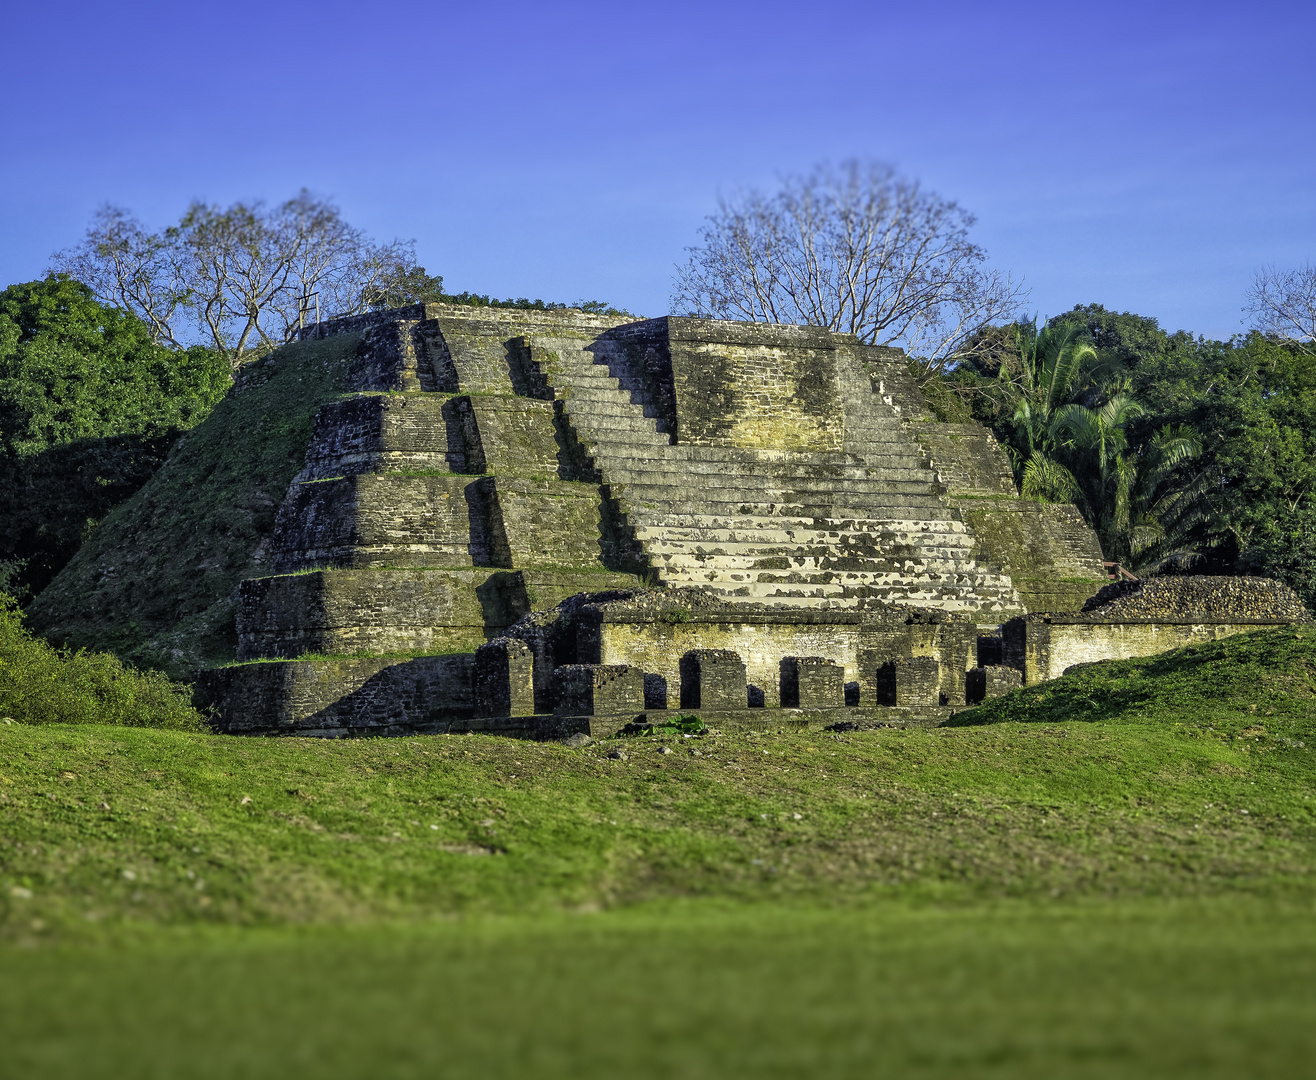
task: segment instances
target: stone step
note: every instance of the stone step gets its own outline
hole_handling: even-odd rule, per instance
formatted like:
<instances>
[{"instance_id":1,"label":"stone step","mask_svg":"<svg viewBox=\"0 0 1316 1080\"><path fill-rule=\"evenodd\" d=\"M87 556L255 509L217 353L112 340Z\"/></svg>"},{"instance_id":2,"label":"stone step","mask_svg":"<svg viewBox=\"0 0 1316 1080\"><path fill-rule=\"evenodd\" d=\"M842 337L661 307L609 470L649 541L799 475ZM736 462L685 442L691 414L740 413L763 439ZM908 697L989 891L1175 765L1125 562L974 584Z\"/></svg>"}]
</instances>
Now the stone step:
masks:
<instances>
[{"instance_id":1,"label":"stone step","mask_svg":"<svg viewBox=\"0 0 1316 1080\"><path fill-rule=\"evenodd\" d=\"M738 577L744 580L769 580L844 581L865 579L872 575L901 578L932 573L987 574L990 570L971 558L967 550L949 551L934 549L903 554L894 550L885 556L869 555L861 559L847 560L836 556L802 557L785 552L775 556L739 556L715 554L654 553L646 550L652 568L662 573L677 573L714 580ZM842 562L860 565L839 566Z\"/></svg>"},{"instance_id":2,"label":"stone step","mask_svg":"<svg viewBox=\"0 0 1316 1080\"><path fill-rule=\"evenodd\" d=\"M928 470L927 458L901 448L875 455L856 455L838 452L824 453L800 451L769 451L730 447L695 445L677 442L664 451L664 456L673 463L712 466L729 463L769 466L779 464L805 469L815 469L833 466L878 467L889 459L892 467L914 467ZM612 438L600 433L599 446L613 458L624 458L632 445L624 438Z\"/></svg>"},{"instance_id":3,"label":"stone step","mask_svg":"<svg viewBox=\"0 0 1316 1080\"><path fill-rule=\"evenodd\" d=\"M853 590L815 595L787 591L777 586L755 584L735 587L706 583L701 586L727 602L764 604L779 607L819 610L863 610L867 607L879 608L888 604L899 604L917 607L934 606L940 610L969 613L1007 611L1017 608L1017 601L1007 590L995 595L976 595L971 591L957 587L943 588L918 588L898 587L857 596Z\"/></svg>"},{"instance_id":4,"label":"stone step","mask_svg":"<svg viewBox=\"0 0 1316 1080\"><path fill-rule=\"evenodd\" d=\"M686 473L655 468L611 468L604 470L609 484L640 488L667 488L675 491L692 490L708 491L729 490L743 491L824 492L855 494L929 495L935 496L939 494L931 478L903 476L880 478L868 476L835 478L826 476L812 477L806 475L782 476L772 473L756 475L708 471Z\"/></svg>"},{"instance_id":5,"label":"stone step","mask_svg":"<svg viewBox=\"0 0 1316 1080\"><path fill-rule=\"evenodd\" d=\"M616 416L608 417L596 427L590 423L578 423L578 414L568 413L572 420L576 435L581 444L589 447L598 445L594 434L600 429L611 433L624 432L632 443L640 439L647 443L652 440L651 445L667 445L667 439L665 435L660 436L654 419L641 416ZM600 463L606 465L606 459Z\"/></svg>"},{"instance_id":6,"label":"stone step","mask_svg":"<svg viewBox=\"0 0 1316 1080\"><path fill-rule=\"evenodd\" d=\"M957 511L940 505L908 504L893 504L880 507L858 507L851 505L810 505L782 502L740 502L716 503L705 501L635 500L615 490L610 493L625 509L631 522L638 524L672 516L682 517L688 520L703 516L741 519L760 518L787 520L865 521L876 520L960 520Z\"/></svg>"},{"instance_id":7,"label":"stone step","mask_svg":"<svg viewBox=\"0 0 1316 1080\"><path fill-rule=\"evenodd\" d=\"M645 388L642 380L634 376L609 374L605 369L598 372L588 371L572 372L569 380L564 381L564 385L569 385L571 393L575 394L595 388L609 388L627 391L643 391Z\"/></svg>"},{"instance_id":8,"label":"stone step","mask_svg":"<svg viewBox=\"0 0 1316 1080\"><path fill-rule=\"evenodd\" d=\"M754 518L723 518L685 515L677 517L655 517L631 523L637 539L717 543L763 542L768 543L805 543L818 536L830 543L842 543L848 537L870 534L883 535L936 537L940 543L953 543L948 537L963 537L966 544L974 541L972 535L958 518L919 522L906 519L849 519L830 521L824 519Z\"/></svg>"},{"instance_id":9,"label":"stone step","mask_svg":"<svg viewBox=\"0 0 1316 1080\"><path fill-rule=\"evenodd\" d=\"M951 542L918 535L877 536L868 533L863 544L777 544L749 539L725 544L675 540L663 537L648 537L643 547L650 559L668 564L693 566L716 563L720 565L760 570L773 569L768 563L776 563L780 569L823 570L843 565L851 567L880 563L937 560L955 564L975 563L973 542L955 543L954 538L963 534L949 534Z\"/></svg>"},{"instance_id":10,"label":"stone step","mask_svg":"<svg viewBox=\"0 0 1316 1080\"><path fill-rule=\"evenodd\" d=\"M642 408L628 400L584 400L573 397L565 400L564 409L575 421L578 417L582 424L601 428L608 426L608 421L618 417L631 418L657 419L653 417L646 417Z\"/></svg>"},{"instance_id":11,"label":"stone step","mask_svg":"<svg viewBox=\"0 0 1316 1080\"><path fill-rule=\"evenodd\" d=\"M984 592L1002 595L1012 591L1009 580L996 575L976 575L964 572L913 569L906 571L883 572L879 571L829 575L797 575L744 572L695 572L657 568L663 582L693 584L725 590L751 590L746 595L778 594L837 597L865 590L880 594L895 589L923 592L934 589L972 590L976 595Z\"/></svg>"},{"instance_id":12,"label":"stone step","mask_svg":"<svg viewBox=\"0 0 1316 1080\"><path fill-rule=\"evenodd\" d=\"M733 540L696 539L671 535L641 527L637 531L643 538L645 550L655 557L677 556L695 559L714 557L742 560L748 565L765 558L788 558L828 564L843 560L849 563L859 559L919 556L964 560L976 544L971 533L898 530L798 533L791 540L775 540L770 534L738 533Z\"/></svg>"},{"instance_id":13,"label":"stone step","mask_svg":"<svg viewBox=\"0 0 1316 1080\"><path fill-rule=\"evenodd\" d=\"M633 478L627 473L661 474L665 477L680 477L722 476L755 477L766 474L777 480L799 479L825 481L841 484L857 481L917 481L927 484L935 483L933 471L923 468L839 463L813 467L791 463L769 463L754 469L742 462L675 461L665 452L657 456L647 447L643 455L610 457L606 463L608 473L621 481Z\"/></svg>"},{"instance_id":14,"label":"stone step","mask_svg":"<svg viewBox=\"0 0 1316 1080\"><path fill-rule=\"evenodd\" d=\"M645 485L608 485L612 497L639 510L650 509L673 514L718 513L739 517L778 516L870 519L912 517L955 517L957 512L941 505L934 495L891 494L871 496L871 501L863 499L863 492L814 492L774 491L764 483L757 491L745 489L702 489L692 485L683 490Z\"/></svg>"},{"instance_id":15,"label":"stone step","mask_svg":"<svg viewBox=\"0 0 1316 1080\"><path fill-rule=\"evenodd\" d=\"M843 599L867 596L895 602L925 603L936 600L948 594L968 597L975 603L1005 600L1014 596L1008 582L1001 583L973 580L963 575L928 575L921 579L907 577L869 583L801 582L711 580L663 575L664 583L676 585L698 585L724 597L753 601L779 597L791 597L817 599Z\"/></svg>"}]
</instances>

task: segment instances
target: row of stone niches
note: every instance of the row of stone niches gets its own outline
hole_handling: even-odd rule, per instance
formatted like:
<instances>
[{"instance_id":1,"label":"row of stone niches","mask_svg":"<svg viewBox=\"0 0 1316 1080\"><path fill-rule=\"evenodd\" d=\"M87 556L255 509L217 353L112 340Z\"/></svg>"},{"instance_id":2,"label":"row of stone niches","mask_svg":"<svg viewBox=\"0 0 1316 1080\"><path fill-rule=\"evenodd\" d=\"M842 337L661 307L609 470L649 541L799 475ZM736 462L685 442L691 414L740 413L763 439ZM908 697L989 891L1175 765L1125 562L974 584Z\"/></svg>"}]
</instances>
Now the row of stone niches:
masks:
<instances>
[{"instance_id":1,"label":"row of stone niches","mask_svg":"<svg viewBox=\"0 0 1316 1080\"><path fill-rule=\"evenodd\" d=\"M634 666L611 664L568 664L554 668L552 682L553 712L560 716L612 715L670 708L666 681ZM535 715L532 649L517 639L498 638L480 647L475 654L474 683L476 714L490 717ZM734 650L698 649L687 652L680 660L679 708L712 711L738 710L763 705L763 696L747 683L747 666ZM843 666L827 658L787 656L780 661L780 699L782 708L823 709L858 705L858 683L845 683ZM941 703L938 659L918 656L892 659L879 666L876 676L878 706L937 706ZM991 665L967 671L967 704L1001 695L1021 685L1021 673L1012 667Z\"/></svg>"}]
</instances>

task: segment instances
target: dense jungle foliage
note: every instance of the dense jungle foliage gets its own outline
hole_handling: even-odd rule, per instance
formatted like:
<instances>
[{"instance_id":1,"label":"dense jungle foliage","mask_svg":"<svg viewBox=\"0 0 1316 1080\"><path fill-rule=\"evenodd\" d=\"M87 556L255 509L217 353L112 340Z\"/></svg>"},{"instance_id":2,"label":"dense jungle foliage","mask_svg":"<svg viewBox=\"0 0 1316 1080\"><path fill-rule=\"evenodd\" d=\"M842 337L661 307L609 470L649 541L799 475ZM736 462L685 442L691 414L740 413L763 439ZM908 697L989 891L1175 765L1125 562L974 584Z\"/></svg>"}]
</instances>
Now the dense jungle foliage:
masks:
<instances>
[{"instance_id":1,"label":"dense jungle foliage","mask_svg":"<svg viewBox=\"0 0 1316 1080\"><path fill-rule=\"evenodd\" d=\"M1022 493L1038 498L1075 503L1099 535L1105 556L1141 572L1255 573L1284 579L1311 606L1316 599L1316 356L1303 344L1251 334L1225 343L1162 330L1154 319L1092 305L1079 306L1044 323L1023 322L981 334L969 359L927 389L934 409L946 419L977 419L992 429L1012 459Z\"/></svg>"},{"instance_id":2,"label":"dense jungle foliage","mask_svg":"<svg viewBox=\"0 0 1316 1080\"><path fill-rule=\"evenodd\" d=\"M0 292L0 585L27 599L44 588L109 511L139 489L162 462L178 435L199 423L229 389L229 364L210 350L194 348L174 352L154 343L144 323L130 314L96 302L87 287L62 275L43 280L14 285Z\"/></svg>"}]
</instances>

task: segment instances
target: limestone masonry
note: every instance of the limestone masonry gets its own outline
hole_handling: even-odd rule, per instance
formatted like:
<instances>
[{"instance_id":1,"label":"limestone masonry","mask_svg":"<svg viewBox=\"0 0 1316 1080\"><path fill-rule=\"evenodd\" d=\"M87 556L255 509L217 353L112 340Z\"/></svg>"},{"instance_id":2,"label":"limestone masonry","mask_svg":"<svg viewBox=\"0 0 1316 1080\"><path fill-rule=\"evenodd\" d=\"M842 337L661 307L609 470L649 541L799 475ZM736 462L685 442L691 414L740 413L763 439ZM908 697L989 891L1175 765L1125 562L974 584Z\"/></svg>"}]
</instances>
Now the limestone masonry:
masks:
<instances>
[{"instance_id":1,"label":"limestone masonry","mask_svg":"<svg viewBox=\"0 0 1316 1080\"><path fill-rule=\"evenodd\" d=\"M983 427L938 423L926 407L901 353L816 329L670 317L622 324L588 314L424 305L316 325L305 336L360 334L349 394L319 409L304 466L280 506L263 576L241 582L236 593L239 664L206 673L201 682L221 729L233 732L325 734L479 730L534 737L603 732L685 710L724 726L939 722L955 709L1091 659L1131 655L1306 616L1284 587L1240 578L1109 590L1098 543L1075 509L1019 499L1004 454Z\"/></svg>"}]
</instances>

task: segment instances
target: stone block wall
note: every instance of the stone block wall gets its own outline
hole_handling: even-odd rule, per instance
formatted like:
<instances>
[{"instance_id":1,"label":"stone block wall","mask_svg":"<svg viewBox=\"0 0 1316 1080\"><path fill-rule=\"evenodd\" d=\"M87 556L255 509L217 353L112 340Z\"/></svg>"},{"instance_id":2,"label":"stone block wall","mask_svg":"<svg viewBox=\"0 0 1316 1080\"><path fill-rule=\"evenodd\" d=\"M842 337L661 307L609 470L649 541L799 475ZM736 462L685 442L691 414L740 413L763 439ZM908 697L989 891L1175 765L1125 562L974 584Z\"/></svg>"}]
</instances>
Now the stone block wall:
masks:
<instances>
[{"instance_id":1,"label":"stone block wall","mask_svg":"<svg viewBox=\"0 0 1316 1080\"><path fill-rule=\"evenodd\" d=\"M1166 620L1106 621L1076 617L1036 615L1011 619L1003 628L1005 662L1022 673L1024 684L1031 685L1061 676L1070 666L1104 660L1151 656L1187 645L1198 644L1269 626L1286 625L1288 620Z\"/></svg>"},{"instance_id":2,"label":"stone block wall","mask_svg":"<svg viewBox=\"0 0 1316 1080\"><path fill-rule=\"evenodd\" d=\"M1039 503L1018 497L948 498L974 531L981 559L1008 572L1024 611L1076 611L1108 581L1096 536L1073 506Z\"/></svg>"},{"instance_id":3,"label":"stone block wall","mask_svg":"<svg viewBox=\"0 0 1316 1080\"><path fill-rule=\"evenodd\" d=\"M990 432L979 424L958 424L927 422L914 422L909 425L909 429L931 460L933 468L950 494L969 493L1003 495L1013 499L1017 493L1008 460Z\"/></svg>"},{"instance_id":4,"label":"stone block wall","mask_svg":"<svg viewBox=\"0 0 1316 1080\"><path fill-rule=\"evenodd\" d=\"M533 657L528 647L522 642L500 636L476 649L473 670L475 708L478 715L492 717L527 716L535 714L533 676Z\"/></svg>"},{"instance_id":5,"label":"stone block wall","mask_svg":"<svg viewBox=\"0 0 1316 1080\"><path fill-rule=\"evenodd\" d=\"M466 452L458 419L455 426L449 415L450 399L410 394L361 394L325 405L318 411L304 469L298 478L299 482L388 470L430 470L466 472Z\"/></svg>"},{"instance_id":6,"label":"stone block wall","mask_svg":"<svg viewBox=\"0 0 1316 1080\"><path fill-rule=\"evenodd\" d=\"M405 569L401 570L333 570L250 579L240 583L235 597L239 660L282 657L290 659L308 653L334 655L412 651L444 652L471 647L524 616L530 610L525 583L520 573L485 569L457 570Z\"/></svg>"},{"instance_id":7,"label":"stone block wall","mask_svg":"<svg viewBox=\"0 0 1316 1080\"><path fill-rule=\"evenodd\" d=\"M559 481L499 477L492 488L496 509L494 520L501 533L494 544L508 565L524 567L553 566L579 567L616 565L617 552L605 546L604 509L597 486Z\"/></svg>"},{"instance_id":8,"label":"stone block wall","mask_svg":"<svg viewBox=\"0 0 1316 1080\"><path fill-rule=\"evenodd\" d=\"M680 707L716 710L746 708L748 703L746 665L734 651L719 649L696 649L686 653L680 660Z\"/></svg>"},{"instance_id":9,"label":"stone block wall","mask_svg":"<svg viewBox=\"0 0 1316 1080\"><path fill-rule=\"evenodd\" d=\"M724 445L732 447L840 452L844 443L843 411L838 388L834 342L827 335L804 328L760 328L748 335L739 323L669 319L671 357L680 442L696 445Z\"/></svg>"},{"instance_id":10,"label":"stone block wall","mask_svg":"<svg viewBox=\"0 0 1316 1080\"><path fill-rule=\"evenodd\" d=\"M939 667L936 658L919 656L889 660L877 670L876 679L878 704L889 706L934 706L940 704Z\"/></svg>"},{"instance_id":11,"label":"stone block wall","mask_svg":"<svg viewBox=\"0 0 1316 1080\"><path fill-rule=\"evenodd\" d=\"M826 657L785 657L780 663L780 699L782 708L832 708L845 706L845 687L844 668Z\"/></svg>"},{"instance_id":12,"label":"stone block wall","mask_svg":"<svg viewBox=\"0 0 1316 1080\"><path fill-rule=\"evenodd\" d=\"M244 664L203 673L198 684L199 694L212 710L213 723L219 731L230 734L345 735L370 734L399 734L440 729L452 720L469 718L474 712L472 685L473 654L410 659L360 658Z\"/></svg>"},{"instance_id":13,"label":"stone block wall","mask_svg":"<svg viewBox=\"0 0 1316 1080\"><path fill-rule=\"evenodd\" d=\"M764 694L763 703L770 708L780 706L780 663L783 656L802 654L827 656L841 665L848 678L857 679L861 619L827 622L796 621L787 616L781 620L694 621L680 622L606 621L593 625L583 617L578 627L586 642L580 652L581 658L607 663L630 663L665 680L671 701L679 700L682 657L694 648L721 649L736 653L746 665L748 682Z\"/></svg>"},{"instance_id":14,"label":"stone block wall","mask_svg":"<svg viewBox=\"0 0 1316 1080\"><path fill-rule=\"evenodd\" d=\"M645 707L645 693L644 674L641 670L625 665L565 665L557 668L553 675L553 699L555 715L587 716L642 712Z\"/></svg>"},{"instance_id":15,"label":"stone block wall","mask_svg":"<svg viewBox=\"0 0 1316 1080\"><path fill-rule=\"evenodd\" d=\"M1013 668L1000 665L992 665L969 670L967 680L967 703L974 704L1002 695L1023 685L1021 672Z\"/></svg>"},{"instance_id":16,"label":"stone block wall","mask_svg":"<svg viewBox=\"0 0 1316 1080\"><path fill-rule=\"evenodd\" d=\"M492 544L488 526L488 504L493 495L493 480L459 475L383 474L356 474L345 478L294 484L279 511L271 544L272 568L278 574L314 567L389 567L408 566L438 568L509 565L507 553Z\"/></svg>"},{"instance_id":17,"label":"stone block wall","mask_svg":"<svg viewBox=\"0 0 1316 1080\"><path fill-rule=\"evenodd\" d=\"M573 463L568 460L559 440L552 402L524 398L487 396L468 398L478 432L481 451L481 468L470 470L491 472L501 476L576 479Z\"/></svg>"}]
</instances>

